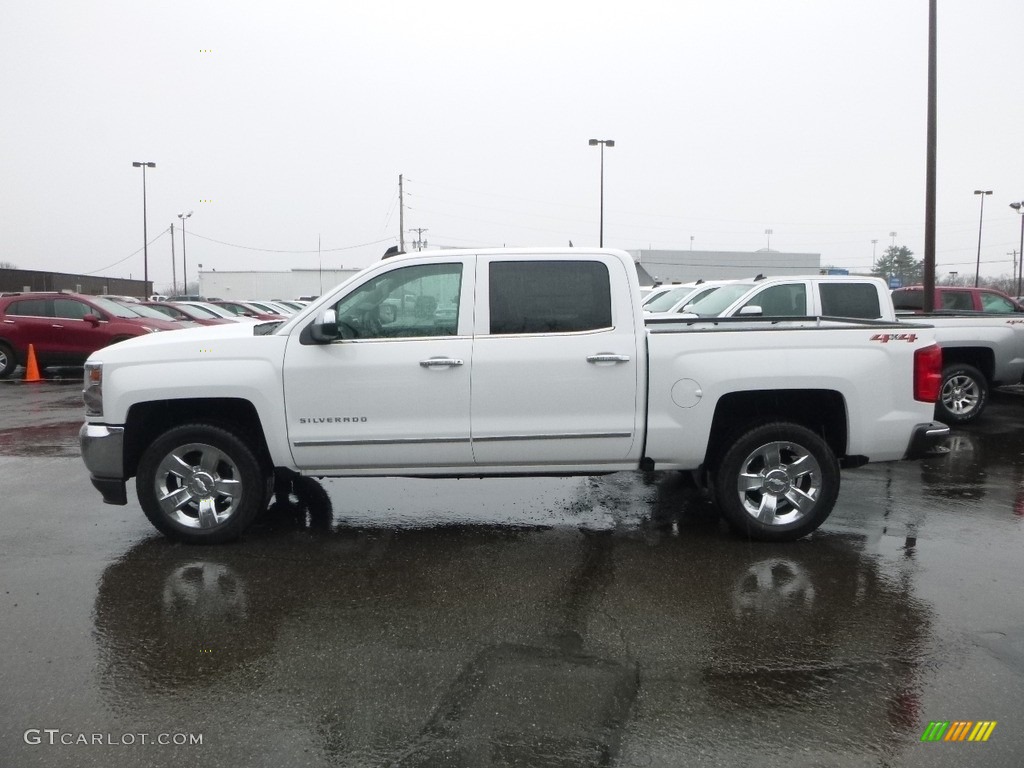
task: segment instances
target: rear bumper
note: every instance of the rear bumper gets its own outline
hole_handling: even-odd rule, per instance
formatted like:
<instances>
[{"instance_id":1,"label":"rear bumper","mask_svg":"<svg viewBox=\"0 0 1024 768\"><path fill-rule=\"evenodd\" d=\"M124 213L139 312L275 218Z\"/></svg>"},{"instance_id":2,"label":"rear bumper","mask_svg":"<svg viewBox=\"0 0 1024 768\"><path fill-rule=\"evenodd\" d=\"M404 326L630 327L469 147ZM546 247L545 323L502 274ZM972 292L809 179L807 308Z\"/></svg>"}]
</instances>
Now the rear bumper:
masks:
<instances>
[{"instance_id":1,"label":"rear bumper","mask_svg":"<svg viewBox=\"0 0 1024 768\"><path fill-rule=\"evenodd\" d=\"M124 429L120 427L111 427L86 423L80 428L79 439L83 461L90 472L90 479L95 488L100 491L105 503L120 505L127 504L123 446L124 440Z\"/></svg>"},{"instance_id":2,"label":"rear bumper","mask_svg":"<svg viewBox=\"0 0 1024 768\"><path fill-rule=\"evenodd\" d=\"M916 425L913 432L905 457L907 459L919 459L944 453L946 449L945 442L950 433L949 427L941 422L931 422Z\"/></svg>"}]
</instances>

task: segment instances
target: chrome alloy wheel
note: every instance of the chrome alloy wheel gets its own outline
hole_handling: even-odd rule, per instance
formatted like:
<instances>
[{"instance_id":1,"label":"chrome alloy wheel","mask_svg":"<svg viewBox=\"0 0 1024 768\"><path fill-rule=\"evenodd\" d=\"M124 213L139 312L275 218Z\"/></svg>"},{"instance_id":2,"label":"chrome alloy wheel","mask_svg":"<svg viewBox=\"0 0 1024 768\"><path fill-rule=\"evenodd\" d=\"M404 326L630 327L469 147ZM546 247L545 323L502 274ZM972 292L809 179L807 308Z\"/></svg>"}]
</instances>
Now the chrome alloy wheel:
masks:
<instances>
[{"instance_id":1,"label":"chrome alloy wheel","mask_svg":"<svg viewBox=\"0 0 1024 768\"><path fill-rule=\"evenodd\" d=\"M194 528L211 528L228 520L237 511L243 490L238 467L228 455L212 445L201 443L189 443L178 447L167 454L158 465L155 478L156 500L165 515L183 526Z\"/></svg>"},{"instance_id":2,"label":"chrome alloy wheel","mask_svg":"<svg viewBox=\"0 0 1024 768\"><path fill-rule=\"evenodd\" d=\"M823 478L822 469L815 457L803 447L793 442L769 442L755 449L743 461L735 484L741 505L750 516L765 525L778 526L794 523L812 511L821 493Z\"/></svg>"},{"instance_id":3,"label":"chrome alloy wheel","mask_svg":"<svg viewBox=\"0 0 1024 768\"><path fill-rule=\"evenodd\" d=\"M965 415L970 413L978 407L982 397L980 385L973 377L965 374L955 374L947 379L943 384L940 396L943 406L952 413L956 415Z\"/></svg>"}]
</instances>

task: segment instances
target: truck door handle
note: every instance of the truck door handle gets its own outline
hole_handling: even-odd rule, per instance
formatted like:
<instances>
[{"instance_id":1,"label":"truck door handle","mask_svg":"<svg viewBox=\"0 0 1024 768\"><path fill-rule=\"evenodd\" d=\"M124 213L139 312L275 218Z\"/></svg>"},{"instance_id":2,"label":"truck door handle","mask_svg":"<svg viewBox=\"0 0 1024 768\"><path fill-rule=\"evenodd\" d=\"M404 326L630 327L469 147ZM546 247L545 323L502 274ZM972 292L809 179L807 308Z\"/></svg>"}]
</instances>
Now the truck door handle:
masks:
<instances>
[{"instance_id":1,"label":"truck door handle","mask_svg":"<svg viewBox=\"0 0 1024 768\"><path fill-rule=\"evenodd\" d=\"M628 362L631 358L627 355L622 355L610 353L598 353L600 354L591 355L586 358L587 362L595 364L602 363L615 363Z\"/></svg>"},{"instance_id":2,"label":"truck door handle","mask_svg":"<svg viewBox=\"0 0 1024 768\"><path fill-rule=\"evenodd\" d=\"M465 362L461 359L448 358L440 357L434 357L420 361L419 365L425 368L436 368L462 366Z\"/></svg>"}]
</instances>

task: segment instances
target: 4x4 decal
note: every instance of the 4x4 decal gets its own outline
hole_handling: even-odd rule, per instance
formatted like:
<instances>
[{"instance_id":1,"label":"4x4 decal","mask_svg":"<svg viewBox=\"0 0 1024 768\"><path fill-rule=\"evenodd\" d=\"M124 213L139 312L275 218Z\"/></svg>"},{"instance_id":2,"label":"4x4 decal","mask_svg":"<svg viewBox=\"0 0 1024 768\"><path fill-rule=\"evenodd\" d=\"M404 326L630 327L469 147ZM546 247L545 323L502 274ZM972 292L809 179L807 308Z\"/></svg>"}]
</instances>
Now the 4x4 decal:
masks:
<instances>
[{"instance_id":1,"label":"4x4 decal","mask_svg":"<svg viewBox=\"0 0 1024 768\"><path fill-rule=\"evenodd\" d=\"M878 341L884 344L893 341L905 341L913 344L918 338L916 334L912 333L892 333L888 334L875 334L869 339L873 341Z\"/></svg>"}]
</instances>

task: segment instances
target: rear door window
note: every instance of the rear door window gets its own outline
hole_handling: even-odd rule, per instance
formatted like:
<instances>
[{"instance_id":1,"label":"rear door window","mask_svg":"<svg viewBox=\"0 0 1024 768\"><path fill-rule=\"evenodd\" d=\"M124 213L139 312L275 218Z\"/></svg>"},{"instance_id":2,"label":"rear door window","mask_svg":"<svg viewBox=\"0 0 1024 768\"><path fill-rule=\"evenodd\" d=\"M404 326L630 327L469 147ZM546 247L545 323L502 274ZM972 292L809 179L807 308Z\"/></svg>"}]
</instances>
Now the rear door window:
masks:
<instances>
[{"instance_id":1,"label":"rear door window","mask_svg":"<svg viewBox=\"0 0 1024 768\"><path fill-rule=\"evenodd\" d=\"M882 314L878 297L878 292L874 285L867 283L859 283L842 282L838 283L823 283L819 285L822 308L822 314L828 316L873 319L881 318Z\"/></svg>"},{"instance_id":2,"label":"rear door window","mask_svg":"<svg viewBox=\"0 0 1024 768\"><path fill-rule=\"evenodd\" d=\"M13 302L8 306L7 315L13 315L35 317L53 317L53 305L52 300L42 299L28 299Z\"/></svg>"},{"instance_id":3,"label":"rear door window","mask_svg":"<svg viewBox=\"0 0 1024 768\"><path fill-rule=\"evenodd\" d=\"M612 327L610 280L607 265L594 261L513 261L515 262L491 262L489 274L490 335L578 332Z\"/></svg>"},{"instance_id":4,"label":"rear door window","mask_svg":"<svg viewBox=\"0 0 1024 768\"><path fill-rule=\"evenodd\" d=\"M959 310L970 311L974 310L974 306L971 294L965 291L944 290L941 295L942 309L949 310Z\"/></svg>"}]
</instances>

